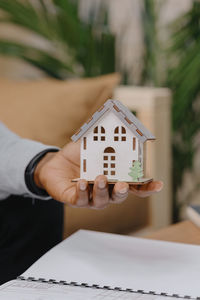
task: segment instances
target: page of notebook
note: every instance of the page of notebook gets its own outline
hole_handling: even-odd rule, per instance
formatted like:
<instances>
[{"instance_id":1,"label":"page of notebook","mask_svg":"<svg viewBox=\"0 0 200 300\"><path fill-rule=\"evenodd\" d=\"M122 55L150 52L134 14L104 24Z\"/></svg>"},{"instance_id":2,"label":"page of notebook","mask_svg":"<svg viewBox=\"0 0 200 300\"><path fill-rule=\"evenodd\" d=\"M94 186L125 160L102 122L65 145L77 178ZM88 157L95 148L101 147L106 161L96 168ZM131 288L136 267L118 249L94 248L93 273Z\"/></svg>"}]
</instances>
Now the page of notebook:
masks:
<instances>
[{"instance_id":1,"label":"page of notebook","mask_svg":"<svg viewBox=\"0 0 200 300\"><path fill-rule=\"evenodd\" d=\"M81 287L68 286L43 283L15 280L14 280L0 287L0 300L63 300L84 300L82 299L91 300L171 300L171 298L162 296L151 295L147 295L136 293L125 292L106 290L96 289Z\"/></svg>"},{"instance_id":2,"label":"page of notebook","mask_svg":"<svg viewBox=\"0 0 200 300\"><path fill-rule=\"evenodd\" d=\"M26 271L22 276L30 277L60 280L64 280L68 282L74 281L80 283L96 284L102 286L129 288L135 290L153 291L157 293L165 292L169 295L177 294L183 296L200 297L200 247L197 246L150 240L96 232L81 230L76 233L49 251Z\"/></svg>"}]
</instances>

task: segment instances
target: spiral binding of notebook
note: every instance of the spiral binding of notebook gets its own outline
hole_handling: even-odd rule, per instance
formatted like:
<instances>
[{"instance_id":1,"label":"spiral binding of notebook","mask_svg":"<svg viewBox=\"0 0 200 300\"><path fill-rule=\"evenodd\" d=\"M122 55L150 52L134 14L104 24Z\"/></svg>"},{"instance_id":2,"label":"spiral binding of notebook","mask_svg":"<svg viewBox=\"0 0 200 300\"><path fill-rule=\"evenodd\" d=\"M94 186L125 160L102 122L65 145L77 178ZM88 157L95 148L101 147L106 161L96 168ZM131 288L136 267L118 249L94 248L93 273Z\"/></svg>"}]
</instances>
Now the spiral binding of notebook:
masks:
<instances>
[{"instance_id":1,"label":"spiral binding of notebook","mask_svg":"<svg viewBox=\"0 0 200 300\"><path fill-rule=\"evenodd\" d=\"M193 297L187 295L183 296L181 296L177 294L159 293L157 293L154 291L134 290L129 288L124 289L119 287L115 287L113 288L109 286L102 286L95 284L90 285L86 283L82 283L80 284L76 282L68 282L63 280L59 281L52 279L47 280L43 278L39 278L37 279L33 277L31 277L25 278L24 276L21 276L17 277L18 280L36 282L45 283L63 285L74 286L86 288L92 288L99 289L116 291L123 292L137 293L151 295L161 296L165 296L174 298L185 299L193 299L200 300L200 297L193 298Z\"/></svg>"}]
</instances>

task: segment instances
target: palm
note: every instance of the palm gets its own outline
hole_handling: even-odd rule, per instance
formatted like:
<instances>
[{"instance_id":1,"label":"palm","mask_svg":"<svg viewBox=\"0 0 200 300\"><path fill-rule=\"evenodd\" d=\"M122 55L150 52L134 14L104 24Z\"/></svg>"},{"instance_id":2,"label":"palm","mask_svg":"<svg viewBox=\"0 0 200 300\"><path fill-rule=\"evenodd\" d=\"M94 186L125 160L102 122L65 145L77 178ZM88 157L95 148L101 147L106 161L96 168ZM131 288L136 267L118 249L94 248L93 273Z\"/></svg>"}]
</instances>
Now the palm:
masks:
<instances>
[{"instance_id":1,"label":"palm","mask_svg":"<svg viewBox=\"0 0 200 300\"><path fill-rule=\"evenodd\" d=\"M71 181L71 180L80 176L80 143L69 143L51 159L43 170L42 178L46 178L44 184L46 189L51 196L55 199L63 202L67 202L75 205L76 199L76 184Z\"/></svg>"}]
</instances>

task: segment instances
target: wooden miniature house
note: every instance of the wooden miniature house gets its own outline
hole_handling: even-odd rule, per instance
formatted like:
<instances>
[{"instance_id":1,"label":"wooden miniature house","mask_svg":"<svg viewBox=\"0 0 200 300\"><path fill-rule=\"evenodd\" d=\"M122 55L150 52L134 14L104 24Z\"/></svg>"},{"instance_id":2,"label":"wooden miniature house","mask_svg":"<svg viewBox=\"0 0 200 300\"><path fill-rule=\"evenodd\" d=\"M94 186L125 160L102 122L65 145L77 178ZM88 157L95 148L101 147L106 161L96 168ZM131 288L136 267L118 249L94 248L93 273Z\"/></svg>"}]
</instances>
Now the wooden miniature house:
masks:
<instances>
[{"instance_id":1,"label":"wooden miniature house","mask_svg":"<svg viewBox=\"0 0 200 300\"><path fill-rule=\"evenodd\" d=\"M134 162L140 162L141 169L143 169L143 151L144 143L148 140L154 140L155 138L143 125L120 101L112 100L108 100L99 110L95 112L91 118L72 136L72 140L76 142L77 140L81 139L81 154L80 161L81 165L80 178L85 179L89 181L93 181L97 175L103 174L107 176L108 181L121 181L132 182L134 181L129 174L130 168L134 166Z\"/></svg>"}]
</instances>

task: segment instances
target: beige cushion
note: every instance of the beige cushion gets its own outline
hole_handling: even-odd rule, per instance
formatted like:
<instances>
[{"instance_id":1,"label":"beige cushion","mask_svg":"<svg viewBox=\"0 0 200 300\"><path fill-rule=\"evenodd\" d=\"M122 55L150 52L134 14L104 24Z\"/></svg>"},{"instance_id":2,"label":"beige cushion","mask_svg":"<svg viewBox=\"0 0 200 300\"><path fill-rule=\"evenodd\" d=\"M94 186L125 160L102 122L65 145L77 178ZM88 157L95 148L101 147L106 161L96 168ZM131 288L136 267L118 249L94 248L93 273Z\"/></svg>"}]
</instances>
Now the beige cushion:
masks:
<instances>
[{"instance_id":1,"label":"beige cushion","mask_svg":"<svg viewBox=\"0 0 200 300\"><path fill-rule=\"evenodd\" d=\"M68 142L70 138L74 133L89 117L99 107L111 96L114 88L118 83L120 79L119 74L110 74L112 75L103 76L91 79L82 79L78 80L62 81L47 79L39 81L11 81L0 78L0 120L6 124L11 130L23 137L28 138L51 145L62 146Z\"/></svg>"}]
</instances>

